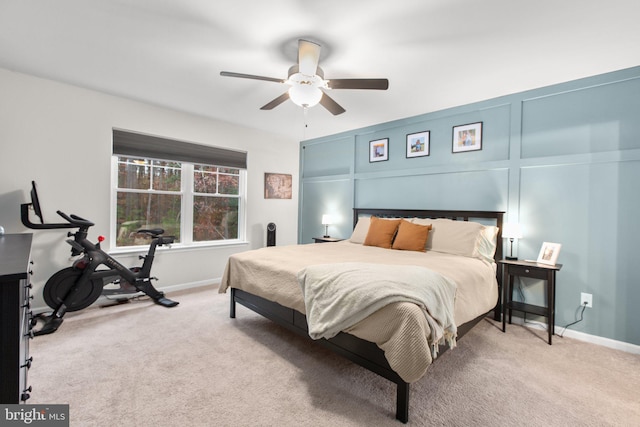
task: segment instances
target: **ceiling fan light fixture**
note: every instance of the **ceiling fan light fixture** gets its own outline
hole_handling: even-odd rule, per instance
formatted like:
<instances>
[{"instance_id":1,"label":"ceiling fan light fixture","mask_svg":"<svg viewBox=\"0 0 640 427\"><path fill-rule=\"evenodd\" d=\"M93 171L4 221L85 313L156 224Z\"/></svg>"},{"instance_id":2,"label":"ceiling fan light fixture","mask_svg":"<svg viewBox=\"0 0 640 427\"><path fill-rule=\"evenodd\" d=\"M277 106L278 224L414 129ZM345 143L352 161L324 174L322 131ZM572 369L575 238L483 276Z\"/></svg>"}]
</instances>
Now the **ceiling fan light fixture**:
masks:
<instances>
[{"instance_id":1,"label":"ceiling fan light fixture","mask_svg":"<svg viewBox=\"0 0 640 427\"><path fill-rule=\"evenodd\" d=\"M291 86L288 91L291 101L300 107L307 108L313 107L319 103L323 94L319 88L310 84L298 83Z\"/></svg>"},{"instance_id":2,"label":"ceiling fan light fixture","mask_svg":"<svg viewBox=\"0 0 640 427\"><path fill-rule=\"evenodd\" d=\"M288 84L290 86L287 92L283 93L260 108L262 110L271 110L288 100L301 107L305 110L319 103L334 116L344 113L345 109L332 99L327 90L340 89L355 89L388 90L389 83L387 79L354 78L325 80L322 68L318 66L321 49L320 44L308 40L298 39L298 62L289 68L287 80L277 78L224 71L219 72L223 76L235 77Z\"/></svg>"}]
</instances>

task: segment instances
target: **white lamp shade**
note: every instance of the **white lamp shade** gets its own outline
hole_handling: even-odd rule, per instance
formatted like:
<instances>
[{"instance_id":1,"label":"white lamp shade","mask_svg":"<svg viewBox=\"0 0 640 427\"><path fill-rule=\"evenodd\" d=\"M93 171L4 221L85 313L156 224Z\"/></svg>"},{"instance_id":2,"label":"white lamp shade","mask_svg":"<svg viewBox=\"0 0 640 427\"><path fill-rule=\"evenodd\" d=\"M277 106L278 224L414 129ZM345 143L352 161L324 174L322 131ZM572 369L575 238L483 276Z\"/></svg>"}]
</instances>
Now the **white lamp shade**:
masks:
<instances>
[{"instance_id":1,"label":"white lamp shade","mask_svg":"<svg viewBox=\"0 0 640 427\"><path fill-rule=\"evenodd\" d=\"M318 88L310 84L295 84L290 87L288 92L291 100L297 105L306 108L312 107L318 104L323 95L322 91Z\"/></svg>"},{"instance_id":2,"label":"white lamp shade","mask_svg":"<svg viewBox=\"0 0 640 427\"><path fill-rule=\"evenodd\" d=\"M330 215L326 214L322 215L322 225L328 225L332 224L332 219Z\"/></svg>"},{"instance_id":3,"label":"white lamp shade","mask_svg":"<svg viewBox=\"0 0 640 427\"><path fill-rule=\"evenodd\" d=\"M523 238L522 229L519 223L508 222L503 224L502 237L505 238L519 238L517 239Z\"/></svg>"}]
</instances>

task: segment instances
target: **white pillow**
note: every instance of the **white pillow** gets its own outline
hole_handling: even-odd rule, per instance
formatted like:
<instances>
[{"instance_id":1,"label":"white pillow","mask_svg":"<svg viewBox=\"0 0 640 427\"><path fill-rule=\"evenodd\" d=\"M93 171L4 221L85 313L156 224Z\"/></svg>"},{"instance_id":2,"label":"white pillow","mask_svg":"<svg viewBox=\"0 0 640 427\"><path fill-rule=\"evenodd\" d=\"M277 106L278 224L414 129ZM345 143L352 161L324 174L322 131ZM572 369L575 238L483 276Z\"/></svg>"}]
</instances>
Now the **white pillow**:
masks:
<instances>
[{"instance_id":1,"label":"white pillow","mask_svg":"<svg viewBox=\"0 0 640 427\"><path fill-rule=\"evenodd\" d=\"M497 242L498 226L485 226L484 231L481 235L481 237L478 242L477 249L478 257L491 263L495 262L494 258L497 246Z\"/></svg>"},{"instance_id":2,"label":"white pillow","mask_svg":"<svg viewBox=\"0 0 640 427\"><path fill-rule=\"evenodd\" d=\"M480 242L485 232L485 226L479 223L468 221L458 221L440 218L434 219L426 219L414 218L412 222L422 225L432 224L432 228L426 245L427 251L433 251L484 259L480 254L479 248L481 244Z\"/></svg>"},{"instance_id":3,"label":"white pillow","mask_svg":"<svg viewBox=\"0 0 640 427\"><path fill-rule=\"evenodd\" d=\"M353 232L349 240L353 243L363 244L366 238L370 224L370 217L359 217Z\"/></svg>"}]
</instances>

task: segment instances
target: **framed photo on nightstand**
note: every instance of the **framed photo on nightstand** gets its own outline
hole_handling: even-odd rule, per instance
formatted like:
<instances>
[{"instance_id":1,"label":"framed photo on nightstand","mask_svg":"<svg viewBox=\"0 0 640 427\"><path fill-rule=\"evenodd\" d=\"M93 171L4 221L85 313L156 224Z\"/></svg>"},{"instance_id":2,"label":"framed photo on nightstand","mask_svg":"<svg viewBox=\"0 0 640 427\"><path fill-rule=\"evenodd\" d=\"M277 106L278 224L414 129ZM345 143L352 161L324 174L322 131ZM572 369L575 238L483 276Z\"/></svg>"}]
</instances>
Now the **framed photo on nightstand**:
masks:
<instances>
[{"instance_id":1,"label":"framed photo on nightstand","mask_svg":"<svg viewBox=\"0 0 640 427\"><path fill-rule=\"evenodd\" d=\"M555 265L558 258L561 247L561 244L557 243L544 242L541 248L540 252L538 256L537 262L542 264Z\"/></svg>"}]
</instances>

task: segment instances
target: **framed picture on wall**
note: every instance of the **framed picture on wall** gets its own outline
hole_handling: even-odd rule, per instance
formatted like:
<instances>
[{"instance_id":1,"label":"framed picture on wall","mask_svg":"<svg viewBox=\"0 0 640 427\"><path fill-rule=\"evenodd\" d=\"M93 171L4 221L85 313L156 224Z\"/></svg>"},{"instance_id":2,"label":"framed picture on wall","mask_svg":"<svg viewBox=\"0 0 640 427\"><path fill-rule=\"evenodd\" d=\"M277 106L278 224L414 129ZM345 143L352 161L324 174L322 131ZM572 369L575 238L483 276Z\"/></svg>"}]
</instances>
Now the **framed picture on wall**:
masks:
<instances>
[{"instance_id":1,"label":"framed picture on wall","mask_svg":"<svg viewBox=\"0 0 640 427\"><path fill-rule=\"evenodd\" d=\"M430 132L428 131L424 131L416 133L406 135L406 157L409 158L425 156L429 156Z\"/></svg>"},{"instance_id":2,"label":"framed picture on wall","mask_svg":"<svg viewBox=\"0 0 640 427\"><path fill-rule=\"evenodd\" d=\"M561 247L561 244L557 243L544 242L539 253L537 261L539 263L551 265L555 265L559 255Z\"/></svg>"},{"instance_id":3,"label":"framed picture on wall","mask_svg":"<svg viewBox=\"0 0 640 427\"><path fill-rule=\"evenodd\" d=\"M264 180L264 199L292 199L292 174L270 173L265 173Z\"/></svg>"},{"instance_id":4,"label":"framed picture on wall","mask_svg":"<svg viewBox=\"0 0 640 427\"><path fill-rule=\"evenodd\" d=\"M370 154L369 161L372 162L386 161L389 157L389 139L387 138L370 141L369 154Z\"/></svg>"},{"instance_id":5,"label":"framed picture on wall","mask_svg":"<svg viewBox=\"0 0 640 427\"><path fill-rule=\"evenodd\" d=\"M475 123L457 126L453 126L453 138L452 149L453 153L480 150L482 149L482 122Z\"/></svg>"}]
</instances>

